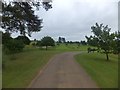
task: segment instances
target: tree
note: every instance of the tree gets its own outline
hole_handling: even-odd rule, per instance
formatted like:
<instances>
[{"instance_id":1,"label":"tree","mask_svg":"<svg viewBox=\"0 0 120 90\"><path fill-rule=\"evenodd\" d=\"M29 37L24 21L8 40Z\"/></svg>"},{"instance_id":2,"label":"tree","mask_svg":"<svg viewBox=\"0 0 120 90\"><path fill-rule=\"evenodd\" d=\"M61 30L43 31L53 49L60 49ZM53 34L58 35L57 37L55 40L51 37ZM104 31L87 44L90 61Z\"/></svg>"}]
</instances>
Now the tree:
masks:
<instances>
[{"instance_id":1,"label":"tree","mask_svg":"<svg viewBox=\"0 0 120 90\"><path fill-rule=\"evenodd\" d=\"M91 36L90 37L86 36L85 36L87 40L87 42L90 46L94 46L98 48L98 53L100 50L100 46L98 40L98 38Z\"/></svg>"},{"instance_id":2,"label":"tree","mask_svg":"<svg viewBox=\"0 0 120 90\"><path fill-rule=\"evenodd\" d=\"M2 1L2 12L0 12L2 16L2 18L1 27L6 30L6 31L10 33L11 32L20 32L20 34L25 36L25 34L28 34L30 37L32 32L37 32L41 30L42 26L41 23L42 25L42 19L39 19L37 15L34 14L34 9L32 8L36 7L38 10L40 5L41 6L42 6L47 10L53 7L52 6L50 3L51 2L44 1L46 2L40 2L42 3L38 2L11 2L7 3Z\"/></svg>"},{"instance_id":3,"label":"tree","mask_svg":"<svg viewBox=\"0 0 120 90\"><path fill-rule=\"evenodd\" d=\"M87 43L88 42L84 41L79 42L83 45L87 45Z\"/></svg>"},{"instance_id":4,"label":"tree","mask_svg":"<svg viewBox=\"0 0 120 90\"><path fill-rule=\"evenodd\" d=\"M8 40L9 42L12 38L11 36L10 38L10 33L7 32L3 33L2 31L2 43L3 45L7 43L8 43Z\"/></svg>"},{"instance_id":5,"label":"tree","mask_svg":"<svg viewBox=\"0 0 120 90\"><path fill-rule=\"evenodd\" d=\"M112 43L111 46L112 44L113 53L115 54L119 54L120 52L120 32L119 31L114 33L113 34L115 38Z\"/></svg>"},{"instance_id":6,"label":"tree","mask_svg":"<svg viewBox=\"0 0 120 90\"><path fill-rule=\"evenodd\" d=\"M37 41L37 44L35 44L39 47L41 47L41 41Z\"/></svg>"},{"instance_id":7,"label":"tree","mask_svg":"<svg viewBox=\"0 0 120 90\"><path fill-rule=\"evenodd\" d=\"M5 53L11 53L12 54L17 53L22 51L24 47L24 43L22 41L14 39L12 39L8 41L4 46L6 50L4 51L9 50Z\"/></svg>"},{"instance_id":8,"label":"tree","mask_svg":"<svg viewBox=\"0 0 120 90\"><path fill-rule=\"evenodd\" d=\"M41 39L41 44L39 45L44 46L46 46L46 51L47 49L47 47L50 46L55 46L55 42L51 37L47 36Z\"/></svg>"},{"instance_id":9,"label":"tree","mask_svg":"<svg viewBox=\"0 0 120 90\"><path fill-rule=\"evenodd\" d=\"M18 36L18 37L14 39L22 41L25 45L29 45L31 41L30 40L28 37L24 36Z\"/></svg>"},{"instance_id":10,"label":"tree","mask_svg":"<svg viewBox=\"0 0 120 90\"><path fill-rule=\"evenodd\" d=\"M116 33L116 40L117 46L116 47L119 55L120 51L120 31L119 31L117 32Z\"/></svg>"},{"instance_id":11,"label":"tree","mask_svg":"<svg viewBox=\"0 0 120 90\"><path fill-rule=\"evenodd\" d=\"M103 25L103 24L98 25L96 22L95 26L92 26L91 28L94 35L95 36L92 36L88 37L90 38L86 37L89 43L92 42L92 44L90 45L95 46L105 51L104 52L106 55L108 61L109 59L108 53L109 55L111 48L112 50L111 44L112 44L115 37L111 34L110 33L111 28L108 27L108 25L104 26Z\"/></svg>"}]
</instances>

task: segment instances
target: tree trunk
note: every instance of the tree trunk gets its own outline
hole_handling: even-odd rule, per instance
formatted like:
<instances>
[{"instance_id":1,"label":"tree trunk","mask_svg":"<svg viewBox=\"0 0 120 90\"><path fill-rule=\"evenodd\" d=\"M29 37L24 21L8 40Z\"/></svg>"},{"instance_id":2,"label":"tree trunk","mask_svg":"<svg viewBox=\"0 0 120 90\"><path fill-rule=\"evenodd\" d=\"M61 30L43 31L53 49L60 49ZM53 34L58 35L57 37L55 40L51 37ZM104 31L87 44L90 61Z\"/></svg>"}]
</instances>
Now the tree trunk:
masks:
<instances>
[{"instance_id":1,"label":"tree trunk","mask_svg":"<svg viewBox=\"0 0 120 90\"><path fill-rule=\"evenodd\" d=\"M46 45L46 49L47 51L47 47Z\"/></svg>"},{"instance_id":2,"label":"tree trunk","mask_svg":"<svg viewBox=\"0 0 120 90\"><path fill-rule=\"evenodd\" d=\"M98 46L97 51L98 52L100 52L100 48Z\"/></svg>"},{"instance_id":3,"label":"tree trunk","mask_svg":"<svg viewBox=\"0 0 120 90\"><path fill-rule=\"evenodd\" d=\"M109 61L109 58L108 53L106 53L107 61Z\"/></svg>"}]
</instances>

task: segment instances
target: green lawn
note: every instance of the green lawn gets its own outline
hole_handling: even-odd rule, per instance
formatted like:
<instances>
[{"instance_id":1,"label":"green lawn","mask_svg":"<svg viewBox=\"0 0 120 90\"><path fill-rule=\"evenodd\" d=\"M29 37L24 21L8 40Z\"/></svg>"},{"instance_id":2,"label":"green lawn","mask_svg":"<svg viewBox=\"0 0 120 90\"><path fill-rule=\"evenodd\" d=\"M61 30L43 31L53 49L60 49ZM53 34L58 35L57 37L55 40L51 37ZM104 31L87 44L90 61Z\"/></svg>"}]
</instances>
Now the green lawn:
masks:
<instances>
[{"instance_id":1,"label":"green lawn","mask_svg":"<svg viewBox=\"0 0 120 90\"><path fill-rule=\"evenodd\" d=\"M110 59L110 61L106 61L106 57L105 54L95 53L82 53L80 54L75 56L75 57L77 61L86 71L98 85L99 87L104 88L114 88L118 87L118 56L116 55L111 54L109 55Z\"/></svg>"},{"instance_id":2,"label":"green lawn","mask_svg":"<svg viewBox=\"0 0 120 90\"><path fill-rule=\"evenodd\" d=\"M37 75L39 71L48 61L52 56L58 53L61 53L57 51L46 51L44 50L42 51L38 49L33 49L31 50L27 50L29 51L25 50L24 52L16 54L14 57L16 58L16 60L12 60L13 58L13 56L11 55L3 55L3 60L5 60L5 64L6 66L3 70L3 88L22 88L28 86L32 79Z\"/></svg>"},{"instance_id":3,"label":"green lawn","mask_svg":"<svg viewBox=\"0 0 120 90\"><path fill-rule=\"evenodd\" d=\"M66 44L61 44L58 46L54 47L55 50L62 51L86 51L89 46L88 45L84 46L86 45L82 45L78 46L77 44L72 44L64 45Z\"/></svg>"}]
</instances>

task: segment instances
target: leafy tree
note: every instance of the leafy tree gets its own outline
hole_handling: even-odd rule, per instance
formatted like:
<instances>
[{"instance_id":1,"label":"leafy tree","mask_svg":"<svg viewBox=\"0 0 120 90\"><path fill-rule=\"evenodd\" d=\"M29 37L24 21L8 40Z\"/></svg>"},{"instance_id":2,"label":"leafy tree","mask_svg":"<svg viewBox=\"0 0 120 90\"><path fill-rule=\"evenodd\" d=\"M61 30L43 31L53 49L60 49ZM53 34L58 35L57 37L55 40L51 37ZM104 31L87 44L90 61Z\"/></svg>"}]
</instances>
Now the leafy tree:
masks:
<instances>
[{"instance_id":1,"label":"leafy tree","mask_svg":"<svg viewBox=\"0 0 120 90\"><path fill-rule=\"evenodd\" d=\"M11 53L12 54L17 53L22 51L24 47L24 43L22 41L14 39L9 40L11 41L7 41L9 42L4 45L4 46L6 50L4 51L9 50L5 53Z\"/></svg>"},{"instance_id":2,"label":"leafy tree","mask_svg":"<svg viewBox=\"0 0 120 90\"><path fill-rule=\"evenodd\" d=\"M94 35L95 36L91 36L88 38L86 37L89 43L92 42L92 44L90 45L95 46L105 51L103 52L106 54L107 60L109 60L109 56L107 55L111 52L109 51L113 48L111 46L115 37L114 36L114 35L110 33L111 28L108 27L108 25L104 26L103 25L103 24L98 25L96 22L95 26L92 26L91 28Z\"/></svg>"},{"instance_id":3,"label":"leafy tree","mask_svg":"<svg viewBox=\"0 0 120 90\"><path fill-rule=\"evenodd\" d=\"M46 51L49 45L50 46L55 46L55 42L51 37L47 36L41 39L41 44L39 45L44 46L46 46Z\"/></svg>"},{"instance_id":4,"label":"leafy tree","mask_svg":"<svg viewBox=\"0 0 120 90\"><path fill-rule=\"evenodd\" d=\"M91 36L90 37L86 36L85 36L87 40L87 43L92 46L94 46L98 48L98 53L100 50L100 46L98 40L98 38Z\"/></svg>"},{"instance_id":5,"label":"leafy tree","mask_svg":"<svg viewBox=\"0 0 120 90\"><path fill-rule=\"evenodd\" d=\"M2 10L3 8L2 15L2 22L1 27L4 29L8 32L20 32L20 34L25 35L26 33L30 36L32 32L37 32L41 30L42 26L41 27L42 19L39 19L35 14L34 16L34 11L33 11L31 6L26 2L14 2L12 3L7 4L9 5L5 4L2 4Z\"/></svg>"},{"instance_id":6,"label":"leafy tree","mask_svg":"<svg viewBox=\"0 0 120 90\"><path fill-rule=\"evenodd\" d=\"M119 54L120 52L120 32L119 31L114 33L113 34L115 38L112 43L111 46L112 44L113 53L115 54Z\"/></svg>"},{"instance_id":7,"label":"leafy tree","mask_svg":"<svg viewBox=\"0 0 120 90\"><path fill-rule=\"evenodd\" d=\"M10 33L11 32L21 32L19 33L23 35L28 34L30 37L32 32L37 32L41 30L42 26L41 23L42 25L42 19L39 19L37 15L34 14L34 9L32 8L36 7L38 10L40 6L42 6L47 10L53 7L52 6L50 3L51 2L40 2L42 3L38 2L11 2L7 3L2 1L2 12L0 12L2 16L2 18L1 27L6 30L6 31Z\"/></svg>"},{"instance_id":8,"label":"leafy tree","mask_svg":"<svg viewBox=\"0 0 120 90\"><path fill-rule=\"evenodd\" d=\"M35 44L39 47L41 47L41 41L37 41L37 44Z\"/></svg>"},{"instance_id":9,"label":"leafy tree","mask_svg":"<svg viewBox=\"0 0 120 90\"><path fill-rule=\"evenodd\" d=\"M24 36L18 36L18 37L14 39L22 41L25 45L29 45L31 41L30 40L28 37Z\"/></svg>"},{"instance_id":10,"label":"leafy tree","mask_svg":"<svg viewBox=\"0 0 120 90\"><path fill-rule=\"evenodd\" d=\"M3 33L2 31L2 43L3 45L7 43L8 43L8 40L9 42L12 38L11 36L10 38L10 33L7 32Z\"/></svg>"},{"instance_id":11,"label":"leafy tree","mask_svg":"<svg viewBox=\"0 0 120 90\"><path fill-rule=\"evenodd\" d=\"M120 32L119 30L116 34L116 39L117 37L116 41L117 45L116 47L118 51L118 55L120 52Z\"/></svg>"}]
</instances>

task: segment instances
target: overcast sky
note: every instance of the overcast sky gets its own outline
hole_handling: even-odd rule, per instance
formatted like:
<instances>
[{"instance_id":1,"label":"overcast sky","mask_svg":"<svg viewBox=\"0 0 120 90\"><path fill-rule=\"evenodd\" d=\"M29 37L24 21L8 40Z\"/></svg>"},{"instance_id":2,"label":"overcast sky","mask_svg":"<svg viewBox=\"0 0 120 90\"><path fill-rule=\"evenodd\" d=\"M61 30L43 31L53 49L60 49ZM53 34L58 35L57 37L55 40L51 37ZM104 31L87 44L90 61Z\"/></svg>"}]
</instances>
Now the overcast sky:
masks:
<instances>
[{"instance_id":1,"label":"overcast sky","mask_svg":"<svg viewBox=\"0 0 120 90\"><path fill-rule=\"evenodd\" d=\"M48 11L46 11L42 8L38 11L34 12L41 18L43 18L43 26L44 26L41 31L37 33L33 33L31 38L29 39L36 39L40 40L42 37L46 36L50 36L54 38L57 41L59 36L67 38L65 39L67 40L76 41L85 40L85 35L89 36L90 35L92 34L90 29L92 25L94 25L97 21L100 25L102 23L105 25L110 25L108 26L112 28L111 32L117 31L118 29L118 1L120 0L53 0L52 4L53 8ZM15 37L16 35L16 33L12 35Z\"/></svg>"}]
</instances>

